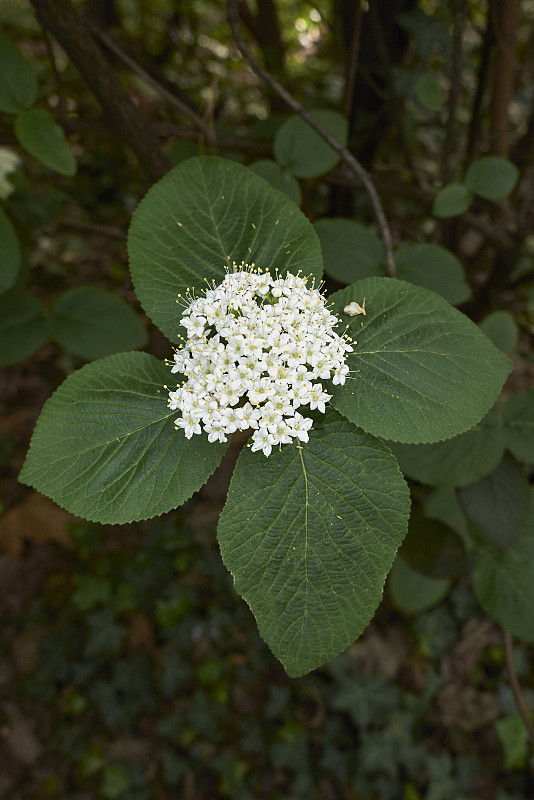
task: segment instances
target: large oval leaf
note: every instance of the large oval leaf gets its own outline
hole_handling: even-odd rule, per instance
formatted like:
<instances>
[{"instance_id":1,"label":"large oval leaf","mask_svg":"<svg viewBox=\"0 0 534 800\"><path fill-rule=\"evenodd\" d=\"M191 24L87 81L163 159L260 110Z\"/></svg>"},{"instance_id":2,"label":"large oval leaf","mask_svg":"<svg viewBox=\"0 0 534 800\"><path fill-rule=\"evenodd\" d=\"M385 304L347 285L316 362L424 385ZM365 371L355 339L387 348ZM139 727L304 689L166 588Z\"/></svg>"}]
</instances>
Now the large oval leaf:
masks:
<instances>
[{"instance_id":1,"label":"large oval leaf","mask_svg":"<svg viewBox=\"0 0 534 800\"><path fill-rule=\"evenodd\" d=\"M320 245L311 224L290 199L269 185L249 169L231 161L213 157L198 157L186 161L176 167L150 189L133 216L128 241L132 279L141 304L157 326L174 342L178 334L180 312L176 304L178 293L184 294L188 286L205 287L203 279L221 281L225 274L224 266L244 261L259 267L314 275L318 279L323 275Z\"/></svg>"},{"instance_id":2,"label":"large oval leaf","mask_svg":"<svg viewBox=\"0 0 534 800\"><path fill-rule=\"evenodd\" d=\"M94 359L106 356L117 352L136 349L146 345L148 337L142 323L132 308L121 298L99 287L79 286L64 292L56 300L50 320L50 335L60 343L67 351L87 359Z\"/></svg>"},{"instance_id":3,"label":"large oval leaf","mask_svg":"<svg viewBox=\"0 0 534 800\"><path fill-rule=\"evenodd\" d=\"M259 159L248 166L253 172L261 177L272 186L282 192L295 202L297 206L300 206L302 197L300 187L298 181L291 175L280 167L275 161L268 159Z\"/></svg>"},{"instance_id":4,"label":"large oval leaf","mask_svg":"<svg viewBox=\"0 0 534 800\"><path fill-rule=\"evenodd\" d=\"M529 486L523 471L511 455L507 453L497 468L477 482L462 488L459 493L459 498L466 513L476 525L480 534L498 547L505 549L513 545L520 537L524 529L529 505Z\"/></svg>"},{"instance_id":5,"label":"large oval leaf","mask_svg":"<svg viewBox=\"0 0 534 800\"><path fill-rule=\"evenodd\" d=\"M517 345L519 338L519 330L514 317L509 311L503 310L499 310L490 314L484 319L480 325L481 329L499 349L506 353L510 353Z\"/></svg>"},{"instance_id":6,"label":"large oval leaf","mask_svg":"<svg viewBox=\"0 0 534 800\"><path fill-rule=\"evenodd\" d=\"M487 156L473 162L469 167L465 179L466 186L472 191L485 199L496 200L500 199L511 193L517 183L519 176L519 170L513 163L501 157L493 156Z\"/></svg>"},{"instance_id":7,"label":"large oval leaf","mask_svg":"<svg viewBox=\"0 0 534 800\"><path fill-rule=\"evenodd\" d=\"M201 487L219 463L225 448L217 443L210 444L205 436L197 435L188 441L181 430L175 430L173 422L178 412L168 410L165 383L172 376L165 364L145 353L130 352L113 355L85 366L68 377L46 403L38 420L20 479L46 495L71 512L92 521L107 523L122 523L143 519L164 513L180 505Z\"/></svg>"},{"instance_id":8,"label":"large oval leaf","mask_svg":"<svg viewBox=\"0 0 534 800\"><path fill-rule=\"evenodd\" d=\"M516 544L503 552L500 548L485 547L480 554L473 570L473 588L486 613L499 624L520 638L534 643L534 615L532 611L534 607L534 489L530 489L530 509L524 533Z\"/></svg>"},{"instance_id":9,"label":"large oval leaf","mask_svg":"<svg viewBox=\"0 0 534 800\"><path fill-rule=\"evenodd\" d=\"M502 459L505 446L503 429L490 424L490 420L482 422L464 433L442 442L418 445L391 443L391 448L398 461L404 474L422 483L438 486L466 486L477 481L494 470Z\"/></svg>"},{"instance_id":10,"label":"large oval leaf","mask_svg":"<svg viewBox=\"0 0 534 800\"><path fill-rule=\"evenodd\" d=\"M466 301L471 296L471 291L466 281L461 264L450 251L434 243L418 243L401 247L395 252L395 261L399 278L431 290L439 294L452 304L457 305Z\"/></svg>"},{"instance_id":11,"label":"large oval leaf","mask_svg":"<svg viewBox=\"0 0 534 800\"><path fill-rule=\"evenodd\" d=\"M408 565L401 556L397 556L388 580L388 587L393 601L398 608L406 614L417 614L438 603L447 595L451 583L449 579L435 579L421 574Z\"/></svg>"},{"instance_id":12,"label":"large oval leaf","mask_svg":"<svg viewBox=\"0 0 534 800\"><path fill-rule=\"evenodd\" d=\"M382 243L375 233L356 221L342 218L327 218L316 221L314 227L320 241L323 254L325 272L339 282L347 284L366 277L377 276L383 276L385 257Z\"/></svg>"},{"instance_id":13,"label":"large oval leaf","mask_svg":"<svg viewBox=\"0 0 534 800\"><path fill-rule=\"evenodd\" d=\"M260 633L291 676L301 675L329 660L364 631L381 599L385 579L406 531L410 505L408 489L390 452L380 442L358 430L330 409L325 419L312 430L309 442L301 446L285 445L266 459L260 454L245 449L239 457L219 526L218 538L224 562L233 575L236 589L248 602L256 618Z\"/></svg>"},{"instance_id":14,"label":"large oval leaf","mask_svg":"<svg viewBox=\"0 0 534 800\"><path fill-rule=\"evenodd\" d=\"M351 370L351 377L344 386L334 387L333 405L355 424L371 433L391 440L410 443L433 442L452 437L476 424L494 403L512 364L469 319L436 294L420 287L388 278L369 278L331 295L334 311L357 343L347 360ZM344 307L355 301L361 304L366 297L366 315L351 317L343 313Z\"/></svg>"},{"instance_id":15,"label":"large oval leaf","mask_svg":"<svg viewBox=\"0 0 534 800\"><path fill-rule=\"evenodd\" d=\"M437 217L442 218L448 218L460 215L469 209L472 203L474 198L473 192L463 184L455 184L451 183L441 189L434 198L432 209L432 214Z\"/></svg>"},{"instance_id":16,"label":"large oval leaf","mask_svg":"<svg viewBox=\"0 0 534 800\"><path fill-rule=\"evenodd\" d=\"M311 178L316 177L327 172L336 165L340 158L338 154L311 126L298 115L293 115L278 129L275 135L273 147L276 160L289 172L297 178ZM312 116L343 145L347 145L348 129L347 119L337 112L318 109L311 112Z\"/></svg>"},{"instance_id":17,"label":"large oval leaf","mask_svg":"<svg viewBox=\"0 0 534 800\"><path fill-rule=\"evenodd\" d=\"M518 392L508 399L503 407L502 412L506 445L517 459L534 463L534 389L527 389Z\"/></svg>"}]
</instances>

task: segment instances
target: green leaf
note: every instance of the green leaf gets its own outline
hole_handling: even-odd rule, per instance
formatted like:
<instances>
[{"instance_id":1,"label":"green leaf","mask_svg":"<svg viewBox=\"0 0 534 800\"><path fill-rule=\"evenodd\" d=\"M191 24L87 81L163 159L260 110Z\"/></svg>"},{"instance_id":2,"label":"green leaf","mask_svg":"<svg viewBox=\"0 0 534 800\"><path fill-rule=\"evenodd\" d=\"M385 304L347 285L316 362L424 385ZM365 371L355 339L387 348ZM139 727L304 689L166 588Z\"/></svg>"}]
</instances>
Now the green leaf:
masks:
<instances>
[{"instance_id":1,"label":"green leaf","mask_svg":"<svg viewBox=\"0 0 534 800\"><path fill-rule=\"evenodd\" d=\"M10 291L0 295L0 366L6 366L29 357L43 345L48 335L48 322L42 304L36 298L17 289Z\"/></svg>"},{"instance_id":2,"label":"green leaf","mask_svg":"<svg viewBox=\"0 0 534 800\"><path fill-rule=\"evenodd\" d=\"M217 157L198 157L184 162L173 169L160 181L152 187L133 215L128 242L132 277L139 300L156 325L175 343L179 330L179 321L182 311L176 303L178 293L184 294L188 286L204 287L203 279L222 281L225 275L224 266L244 261L262 268L311 274L318 280L322 274L322 262L320 246L311 224L290 199L270 186L246 167Z\"/></svg>"},{"instance_id":3,"label":"green leaf","mask_svg":"<svg viewBox=\"0 0 534 800\"><path fill-rule=\"evenodd\" d=\"M0 207L0 294L11 288L15 282L20 268L21 256L20 247L18 237L14 227L5 212Z\"/></svg>"},{"instance_id":4,"label":"green leaf","mask_svg":"<svg viewBox=\"0 0 534 800\"><path fill-rule=\"evenodd\" d=\"M340 157L321 136L317 133L298 115L293 115L276 132L273 145L275 158L282 167L296 177L301 178L312 178L326 173L336 165ZM347 120L339 113L326 110L313 110L311 113L315 120L319 123L343 145L347 145L348 129Z\"/></svg>"},{"instance_id":5,"label":"green leaf","mask_svg":"<svg viewBox=\"0 0 534 800\"><path fill-rule=\"evenodd\" d=\"M531 611L534 607L534 489L531 487L529 515L522 535L513 547L503 550L487 546L480 554L473 570L473 585L475 593L487 614L500 625L525 641L534 642L534 615Z\"/></svg>"},{"instance_id":6,"label":"green leaf","mask_svg":"<svg viewBox=\"0 0 534 800\"><path fill-rule=\"evenodd\" d=\"M473 541L469 528L469 524L464 512L459 502L456 491L452 487L437 488L429 494L424 496L423 501L426 515L434 519L440 520L453 529L461 538L467 549L473 549Z\"/></svg>"},{"instance_id":7,"label":"green leaf","mask_svg":"<svg viewBox=\"0 0 534 800\"><path fill-rule=\"evenodd\" d=\"M409 511L409 493L391 453L380 442L355 428L330 409L325 419L312 430L309 442L300 446L285 445L267 459L246 449L239 457L219 526L218 538L224 562L233 575L237 592L244 597L255 615L261 635L292 677L302 675L328 660L357 638L365 629L381 599L384 582L405 532Z\"/></svg>"},{"instance_id":8,"label":"green leaf","mask_svg":"<svg viewBox=\"0 0 534 800\"><path fill-rule=\"evenodd\" d=\"M56 300L50 320L50 335L69 352L87 359L100 358L120 351L136 349L145 345L149 339L141 321L130 306L120 298L100 288L85 286L72 289L65 292Z\"/></svg>"},{"instance_id":9,"label":"green leaf","mask_svg":"<svg viewBox=\"0 0 534 800\"><path fill-rule=\"evenodd\" d=\"M450 586L450 579L437 579L426 577L410 567L399 555L395 561L388 580L388 588L393 601L400 610L408 614L417 614L441 601L448 593Z\"/></svg>"},{"instance_id":10,"label":"green leaf","mask_svg":"<svg viewBox=\"0 0 534 800\"><path fill-rule=\"evenodd\" d=\"M519 337L519 331L513 316L509 311L501 310L488 315L480 325L481 329L499 349L506 353L511 352L517 345Z\"/></svg>"},{"instance_id":11,"label":"green leaf","mask_svg":"<svg viewBox=\"0 0 534 800\"><path fill-rule=\"evenodd\" d=\"M17 138L23 148L48 167L65 176L72 176L76 174L77 168L77 163L62 129L56 122L53 116L47 111L40 109L31 109L17 114L14 126Z\"/></svg>"},{"instance_id":12,"label":"green leaf","mask_svg":"<svg viewBox=\"0 0 534 800\"><path fill-rule=\"evenodd\" d=\"M446 92L438 78L434 73L426 73L419 78L415 88L416 96L423 106L431 110L435 110L441 107L445 98Z\"/></svg>"},{"instance_id":13,"label":"green leaf","mask_svg":"<svg viewBox=\"0 0 534 800\"><path fill-rule=\"evenodd\" d=\"M441 521L417 514L412 514L409 521L408 533L402 544L399 554L410 567L429 578L442 579L455 577L461 574L466 568L466 554L464 545L462 540L454 530Z\"/></svg>"},{"instance_id":14,"label":"green leaf","mask_svg":"<svg viewBox=\"0 0 534 800\"><path fill-rule=\"evenodd\" d=\"M0 33L0 110L9 113L17 113L32 105L37 95L37 80L32 65L22 54L18 47L9 39L4 34Z\"/></svg>"},{"instance_id":15,"label":"green leaf","mask_svg":"<svg viewBox=\"0 0 534 800\"><path fill-rule=\"evenodd\" d=\"M517 459L534 463L534 389L528 389L518 392L508 399L502 409L502 418L504 426L505 444Z\"/></svg>"},{"instance_id":16,"label":"green leaf","mask_svg":"<svg viewBox=\"0 0 534 800\"><path fill-rule=\"evenodd\" d=\"M523 721L519 715L514 715L499 719L495 723L495 728L504 752L504 765L506 769L514 769L526 767L529 754L529 738L527 730Z\"/></svg>"},{"instance_id":17,"label":"green leaf","mask_svg":"<svg viewBox=\"0 0 534 800\"><path fill-rule=\"evenodd\" d=\"M466 281L461 264L449 250L432 243L421 243L400 247L395 253L395 261L398 273L398 278L431 290L441 295L453 305L458 305L466 301L471 295L471 291Z\"/></svg>"},{"instance_id":18,"label":"green leaf","mask_svg":"<svg viewBox=\"0 0 534 800\"><path fill-rule=\"evenodd\" d=\"M76 589L71 596L70 601L77 609L86 612L98 605L110 606L111 600L111 581L107 578L102 577L95 575L77 575L75 578Z\"/></svg>"},{"instance_id":19,"label":"green leaf","mask_svg":"<svg viewBox=\"0 0 534 800\"><path fill-rule=\"evenodd\" d=\"M442 218L448 218L460 215L467 211L473 201L474 196L470 189L462 184L453 184L451 183L440 190L434 198L432 209L432 214L437 217Z\"/></svg>"},{"instance_id":20,"label":"green leaf","mask_svg":"<svg viewBox=\"0 0 534 800\"><path fill-rule=\"evenodd\" d=\"M103 797L107 800L114 800L114 798L120 798L130 787L130 779L124 767L120 764L112 764L104 768L102 785L101 789Z\"/></svg>"},{"instance_id":21,"label":"green leaf","mask_svg":"<svg viewBox=\"0 0 534 800\"><path fill-rule=\"evenodd\" d=\"M482 422L464 433L442 442L415 445L394 443L388 444L395 455L404 474L413 479L434 486L466 486L475 482L495 469L501 461L505 449L503 428L492 426L484 419Z\"/></svg>"},{"instance_id":22,"label":"green leaf","mask_svg":"<svg viewBox=\"0 0 534 800\"><path fill-rule=\"evenodd\" d=\"M37 422L26 460L19 478L76 515L101 523L123 523L147 518L164 513L180 505L201 487L219 463L225 448L217 443L209 444L206 437L198 435L187 441L182 430L175 430L173 422L178 412L168 410L165 383L172 380L172 375L164 363L144 353L131 352L117 354L87 365L70 375L46 403Z\"/></svg>"},{"instance_id":23,"label":"green leaf","mask_svg":"<svg viewBox=\"0 0 534 800\"><path fill-rule=\"evenodd\" d=\"M249 168L276 189L280 190L291 199L299 206L301 202L301 191L298 181L291 175L280 167L275 161L268 159L262 159L256 161L249 165Z\"/></svg>"},{"instance_id":24,"label":"green leaf","mask_svg":"<svg viewBox=\"0 0 534 800\"><path fill-rule=\"evenodd\" d=\"M352 220L339 218L320 219L313 224L320 241L323 254L325 272L339 282L347 284L366 277L383 276L385 259L383 245L379 238L371 231L359 223Z\"/></svg>"},{"instance_id":25,"label":"green leaf","mask_svg":"<svg viewBox=\"0 0 534 800\"><path fill-rule=\"evenodd\" d=\"M391 278L368 278L331 295L332 311L337 314L343 327L348 326L348 334L357 342L347 359L352 375L345 385L333 388L333 405L352 422L370 433L395 441L408 443L433 442L452 437L476 424L494 403L512 365L509 359L496 349L474 323L433 292ZM366 297L366 315L349 317L342 310L352 302L362 302Z\"/></svg>"},{"instance_id":26,"label":"green leaf","mask_svg":"<svg viewBox=\"0 0 534 800\"><path fill-rule=\"evenodd\" d=\"M477 160L470 165L466 175L465 184L474 193L486 199L493 200L501 199L511 193L519 179L519 171L516 166L504 158L492 156L488 156Z\"/></svg>"},{"instance_id":27,"label":"green leaf","mask_svg":"<svg viewBox=\"0 0 534 800\"><path fill-rule=\"evenodd\" d=\"M512 546L522 534L528 510L529 490L527 481L520 467L510 455L506 454L499 466L488 475L475 483L460 490L460 500L467 514L477 526L484 538L503 549Z\"/></svg>"}]
</instances>

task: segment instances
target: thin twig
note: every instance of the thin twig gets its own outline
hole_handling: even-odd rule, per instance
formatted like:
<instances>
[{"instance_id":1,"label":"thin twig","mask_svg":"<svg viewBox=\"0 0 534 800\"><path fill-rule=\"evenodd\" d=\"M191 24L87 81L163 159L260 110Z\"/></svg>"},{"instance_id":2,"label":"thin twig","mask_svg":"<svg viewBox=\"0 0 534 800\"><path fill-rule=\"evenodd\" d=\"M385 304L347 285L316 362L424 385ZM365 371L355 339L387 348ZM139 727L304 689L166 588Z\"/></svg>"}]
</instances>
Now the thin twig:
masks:
<instances>
[{"instance_id":1,"label":"thin twig","mask_svg":"<svg viewBox=\"0 0 534 800\"><path fill-rule=\"evenodd\" d=\"M267 158L272 157L272 142L267 139L256 139L248 137L242 137L235 135L229 135L225 133L217 133L217 147L221 150L229 150L238 151L259 158ZM191 141L198 141L199 135L197 129L186 125L179 125L172 123L162 121L160 122L154 122L152 128L156 135L165 138L172 136Z\"/></svg>"},{"instance_id":2,"label":"thin twig","mask_svg":"<svg viewBox=\"0 0 534 800\"><path fill-rule=\"evenodd\" d=\"M522 694L518 679L513 662L512 645L512 636L510 632L505 629L504 636L506 655L506 662L507 670L517 710L526 728L532 746L534 749L534 725Z\"/></svg>"},{"instance_id":3,"label":"thin twig","mask_svg":"<svg viewBox=\"0 0 534 800\"><path fill-rule=\"evenodd\" d=\"M126 231L117 227L74 220L69 218L62 218L59 223L59 227L65 227L70 229L83 231L113 238L124 239L126 238Z\"/></svg>"},{"instance_id":4,"label":"thin twig","mask_svg":"<svg viewBox=\"0 0 534 800\"><path fill-rule=\"evenodd\" d=\"M61 77L59 73L52 43L48 32L44 26L41 26L44 41L48 56L52 69L58 99L57 108L59 121L64 124L67 114L62 89Z\"/></svg>"},{"instance_id":5,"label":"thin twig","mask_svg":"<svg viewBox=\"0 0 534 800\"><path fill-rule=\"evenodd\" d=\"M486 28L484 33L477 79L477 86L472 106L468 139L464 162L464 168L474 159L479 142L482 124L482 108L484 96L489 76L491 56L495 41L494 28L492 17L492 5L490 4L488 10Z\"/></svg>"},{"instance_id":6,"label":"thin twig","mask_svg":"<svg viewBox=\"0 0 534 800\"><path fill-rule=\"evenodd\" d=\"M344 115L348 120L351 114L354 98L354 92L356 76L358 69L362 19L362 6L359 0L356 3L349 67L346 84L344 108Z\"/></svg>"},{"instance_id":7,"label":"thin twig","mask_svg":"<svg viewBox=\"0 0 534 800\"><path fill-rule=\"evenodd\" d=\"M452 70L448 104L448 116L442 154L442 179L444 184L449 183L452 175L451 160L455 145L456 123L456 113L460 94L462 75L463 36L466 8L465 0L450 0L449 4L453 17L453 39Z\"/></svg>"},{"instance_id":8,"label":"thin twig","mask_svg":"<svg viewBox=\"0 0 534 800\"><path fill-rule=\"evenodd\" d=\"M227 8L228 18L236 44L254 72L298 114L320 135L340 157L357 177L365 187L370 198L381 233L385 252L387 270L390 277L396 277L396 268L393 256L393 250L391 233L377 192L370 175L354 156L334 137L321 125L314 118L301 103L295 100L263 66L255 58L239 31L239 14L237 0L228 0Z\"/></svg>"},{"instance_id":9,"label":"thin twig","mask_svg":"<svg viewBox=\"0 0 534 800\"><path fill-rule=\"evenodd\" d=\"M168 102L180 111L190 117L208 138L209 134L208 127L203 119L185 103L165 87L130 56L122 50L116 42L105 33L92 24L90 25L93 32L109 50L115 54L121 61L129 67L165 97Z\"/></svg>"}]
</instances>

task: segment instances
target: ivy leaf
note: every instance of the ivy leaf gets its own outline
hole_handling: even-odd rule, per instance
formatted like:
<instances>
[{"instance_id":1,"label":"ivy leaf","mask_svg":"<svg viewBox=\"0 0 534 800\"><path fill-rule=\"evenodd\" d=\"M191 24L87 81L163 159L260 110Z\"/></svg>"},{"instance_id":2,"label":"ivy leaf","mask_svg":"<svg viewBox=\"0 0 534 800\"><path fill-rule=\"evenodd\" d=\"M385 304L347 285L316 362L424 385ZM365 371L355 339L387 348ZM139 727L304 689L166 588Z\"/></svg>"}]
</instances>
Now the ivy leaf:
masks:
<instances>
[{"instance_id":1,"label":"ivy leaf","mask_svg":"<svg viewBox=\"0 0 534 800\"><path fill-rule=\"evenodd\" d=\"M233 575L236 589L249 604L256 618L261 635L292 677L302 675L330 659L359 636L368 624L381 599L384 581L406 531L409 509L409 492L392 455L381 442L355 428L330 409L322 422L313 429L308 443L297 446L286 445L266 459L260 454L245 449L239 457L219 526L218 537L223 560Z\"/></svg>"},{"instance_id":2,"label":"ivy leaf","mask_svg":"<svg viewBox=\"0 0 534 800\"><path fill-rule=\"evenodd\" d=\"M332 404L354 424L374 435L405 443L436 442L456 435L476 424L495 402L504 381L513 366L510 360L496 348L474 323L433 292L391 278L368 278L331 295L333 309L356 343L347 360L352 375L345 385L334 387ZM366 314L353 317L344 314L343 309L352 302L362 303L366 297Z\"/></svg>"},{"instance_id":3,"label":"ivy leaf","mask_svg":"<svg viewBox=\"0 0 534 800\"><path fill-rule=\"evenodd\" d=\"M320 245L311 224L293 202L246 167L224 159L213 157L196 157L179 164L151 188L133 215L128 241L131 274L138 298L148 315L172 342L176 341L181 313L177 305L178 294L185 294L187 287L205 287L204 280L221 282L226 274L224 266L244 262L268 269L313 274L318 281L323 273Z\"/></svg>"},{"instance_id":4,"label":"ivy leaf","mask_svg":"<svg viewBox=\"0 0 534 800\"><path fill-rule=\"evenodd\" d=\"M36 425L26 460L19 478L73 513L89 520L104 523L123 523L159 515L179 506L201 487L220 462L225 448L218 443L208 443L206 436L195 436L188 441L181 430L175 430L173 421L179 412L168 410L165 383L172 380L172 375L164 363L145 353L129 352L113 355L87 365L67 378L46 403Z\"/></svg>"},{"instance_id":5,"label":"ivy leaf","mask_svg":"<svg viewBox=\"0 0 534 800\"><path fill-rule=\"evenodd\" d=\"M145 329L132 308L120 298L98 287L82 286L63 292L56 301L50 319L50 334L69 352L87 359L96 359L123 350L132 350L144 346L148 339Z\"/></svg>"}]
</instances>

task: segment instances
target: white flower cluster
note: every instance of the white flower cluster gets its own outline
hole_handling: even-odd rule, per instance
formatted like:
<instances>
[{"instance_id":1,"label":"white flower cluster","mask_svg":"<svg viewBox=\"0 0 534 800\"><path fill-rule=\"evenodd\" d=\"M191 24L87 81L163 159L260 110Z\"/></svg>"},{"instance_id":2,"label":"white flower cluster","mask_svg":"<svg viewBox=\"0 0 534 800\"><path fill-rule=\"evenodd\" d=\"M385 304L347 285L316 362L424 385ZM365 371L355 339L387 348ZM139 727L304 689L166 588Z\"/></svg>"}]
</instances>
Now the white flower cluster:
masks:
<instances>
[{"instance_id":1,"label":"white flower cluster","mask_svg":"<svg viewBox=\"0 0 534 800\"><path fill-rule=\"evenodd\" d=\"M251 449L269 456L273 447L297 439L306 443L312 420L297 411L303 406L325 413L325 405L331 397L316 380L332 380L333 384L344 384L349 371L345 361L346 353L354 350L348 341L334 331L339 319L328 311L324 298L316 288L308 289L304 278L288 273L285 279L244 264L228 273L220 285L206 291L205 296L193 299L180 320L187 332L185 346L176 352L172 372L184 374L188 380L175 391L169 391L169 408L181 410L181 416L174 421L177 428L183 428L187 438L206 430L210 442L227 441L227 435L239 430L254 429Z\"/></svg>"},{"instance_id":2,"label":"white flower cluster","mask_svg":"<svg viewBox=\"0 0 534 800\"><path fill-rule=\"evenodd\" d=\"M15 187L13 185L7 178L7 176L16 170L20 164L21 160L18 154L8 148L0 147L0 199L5 199L13 192Z\"/></svg>"}]
</instances>

